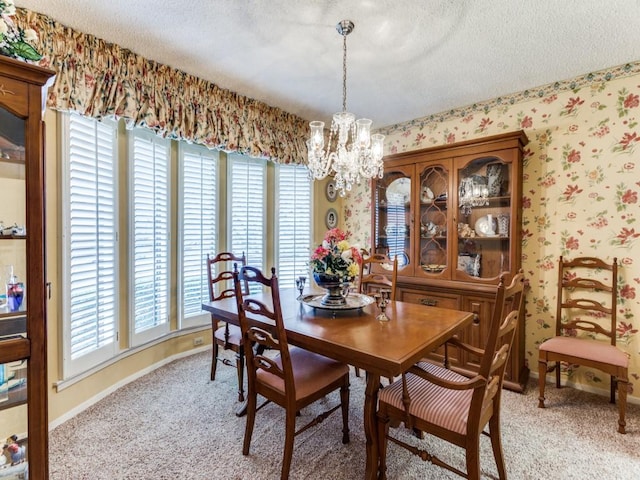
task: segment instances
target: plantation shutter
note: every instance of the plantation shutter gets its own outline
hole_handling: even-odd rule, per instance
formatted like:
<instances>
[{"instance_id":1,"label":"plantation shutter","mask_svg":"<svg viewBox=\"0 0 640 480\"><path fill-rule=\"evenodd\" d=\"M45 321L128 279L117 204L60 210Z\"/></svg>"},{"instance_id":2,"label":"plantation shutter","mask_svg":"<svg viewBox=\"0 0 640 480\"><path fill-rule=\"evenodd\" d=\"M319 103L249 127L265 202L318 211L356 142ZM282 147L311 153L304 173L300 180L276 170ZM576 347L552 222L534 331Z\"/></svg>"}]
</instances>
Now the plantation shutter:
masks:
<instances>
[{"instance_id":1,"label":"plantation shutter","mask_svg":"<svg viewBox=\"0 0 640 480\"><path fill-rule=\"evenodd\" d=\"M280 165L278 169L277 192L278 192L276 214L277 214L278 236L277 252L279 285L286 287L294 287L296 277L303 275L309 277L309 262L311 238L311 219L312 197L311 184L307 168L300 165Z\"/></svg>"},{"instance_id":2,"label":"plantation shutter","mask_svg":"<svg viewBox=\"0 0 640 480\"><path fill-rule=\"evenodd\" d=\"M187 326L184 320L195 317L208 322L209 316L202 313L201 304L209 299L206 259L208 254L214 256L217 252L217 184L218 154L203 148L192 146L181 146L181 180L180 184L181 212L179 219L181 226L180 260L179 265L181 273L179 280L179 288L181 299L181 327Z\"/></svg>"},{"instance_id":3,"label":"plantation shutter","mask_svg":"<svg viewBox=\"0 0 640 480\"><path fill-rule=\"evenodd\" d=\"M103 123L75 114L69 114L64 117L63 137L68 157L63 167L63 246L64 250L63 273L64 282L63 303L65 323L63 327L65 342L63 367L67 376L99 363L114 355L117 349L117 329L116 314L118 310L117 291L117 225L115 124L108 122Z\"/></svg>"},{"instance_id":4,"label":"plantation shutter","mask_svg":"<svg viewBox=\"0 0 640 480\"><path fill-rule=\"evenodd\" d=\"M266 231L265 221L266 203L266 160L249 158L238 155L229 155L229 166L230 206L229 225L230 237L229 241L230 251L237 255L246 254L248 264L264 270Z\"/></svg>"},{"instance_id":5,"label":"plantation shutter","mask_svg":"<svg viewBox=\"0 0 640 480\"><path fill-rule=\"evenodd\" d=\"M132 279L133 291L131 296L133 313L132 339L134 344L139 344L168 331L169 295L169 142L146 131L134 130L132 137L132 176L131 180L132 208L131 220L132 224Z\"/></svg>"}]
</instances>

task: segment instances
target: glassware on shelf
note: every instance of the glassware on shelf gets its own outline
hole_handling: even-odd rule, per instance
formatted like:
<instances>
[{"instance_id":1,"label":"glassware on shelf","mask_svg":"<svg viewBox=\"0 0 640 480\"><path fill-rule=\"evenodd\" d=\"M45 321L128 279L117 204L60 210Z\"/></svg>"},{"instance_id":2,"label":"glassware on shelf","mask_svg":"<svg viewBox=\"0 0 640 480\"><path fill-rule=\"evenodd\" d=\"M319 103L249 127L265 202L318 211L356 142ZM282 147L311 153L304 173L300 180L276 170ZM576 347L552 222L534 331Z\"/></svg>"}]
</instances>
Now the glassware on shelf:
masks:
<instances>
[{"instance_id":1,"label":"glassware on shelf","mask_svg":"<svg viewBox=\"0 0 640 480\"><path fill-rule=\"evenodd\" d=\"M498 235L501 237L507 237L509 234L509 215L507 214L501 214L497 216L498 228Z\"/></svg>"},{"instance_id":2,"label":"glassware on shelf","mask_svg":"<svg viewBox=\"0 0 640 480\"><path fill-rule=\"evenodd\" d=\"M10 273L8 281L6 287L6 299L9 311L14 312L19 311L23 301L24 297L24 285L22 282L18 282L17 277L14 273L13 266L10 266Z\"/></svg>"},{"instance_id":3,"label":"glassware on shelf","mask_svg":"<svg viewBox=\"0 0 640 480\"><path fill-rule=\"evenodd\" d=\"M487 176L487 181L488 195L491 197L496 197L502 195L505 182L508 174L507 165L499 163L495 163L493 164L488 164L486 168Z\"/></svg>"},{"instance_id":4,"label":"glassware on shelf","mask_svg":"<svg viewBox=\"0 0 640 480\"><path fill-rule=\"evenodd\" d=\"M2 278L6 278L8 282L9 281L11 277L10 277L12 270L12 266L8 265L6 265L2 267L1 272ZM8 306L7 305L7 292L6 285L4 291L0 291L0 308Z\"/></svg>"},{"instance_id":5,"label":"glassware on shelf","mask_svg":"<svg viewBox=\"0 0 640 480\"><path fill-rule=\"evenodd\" d=\"M472 207L479 207L488 205L488 190L486 177L478 175L472 175L461 180L459 187L459 205L463 214L468 215L471 213Z\"/></svg>"},{"instance_id":6,"label":"glassware on shelf","mask_svg":"<svg viewBox=\"0 0 640 480\"><path fill-rule=\"evenodd\" d=\"M9 381L6 364L0 364L0 403L9 400L8 391L8 387Z\"/></svg>"}]
</instances>

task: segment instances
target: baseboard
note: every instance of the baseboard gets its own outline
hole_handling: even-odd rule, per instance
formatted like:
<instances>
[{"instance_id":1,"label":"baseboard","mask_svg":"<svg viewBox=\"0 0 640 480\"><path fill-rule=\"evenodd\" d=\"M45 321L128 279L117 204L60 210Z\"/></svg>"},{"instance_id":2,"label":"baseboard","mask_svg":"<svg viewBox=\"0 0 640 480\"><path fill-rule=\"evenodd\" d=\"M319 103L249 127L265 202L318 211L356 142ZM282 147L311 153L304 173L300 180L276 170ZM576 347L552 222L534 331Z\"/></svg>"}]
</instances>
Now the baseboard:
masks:
<instances>
[{"instance_id":1,"label":"baseboard","mask_svg":"<svg viewBox=\"0 0 640 480\"><path fill-rule=\"evenodd\" d=\"M590 393L596 394L608 398L610 394L610 389L601 389L580 383L577 383L563 379L561 385ZM640 398L633 396L627 395L627 403L630 404L640 405ZM530 378L538 380L539 376L538 372L531 370L530 373ZM555 376L552 382L547 379L547 383L551 383L555 386Z\"/></svg>"},{"instance_id":2,"label":"baseboard","mask_svg":"<svg viewBox=\"0 0 640 480\"><path fill-rule=\"evenodd\" d=\"M165 365L173 361L206 351L211 349L211 345L206 345L186 351L177 353L162 360L156 363L138 371L126 378L119 381L98 393L98 394L75 407L49 423L49 430L53 429L72 418L120 388Z\"/></svg>"}]
</instances>

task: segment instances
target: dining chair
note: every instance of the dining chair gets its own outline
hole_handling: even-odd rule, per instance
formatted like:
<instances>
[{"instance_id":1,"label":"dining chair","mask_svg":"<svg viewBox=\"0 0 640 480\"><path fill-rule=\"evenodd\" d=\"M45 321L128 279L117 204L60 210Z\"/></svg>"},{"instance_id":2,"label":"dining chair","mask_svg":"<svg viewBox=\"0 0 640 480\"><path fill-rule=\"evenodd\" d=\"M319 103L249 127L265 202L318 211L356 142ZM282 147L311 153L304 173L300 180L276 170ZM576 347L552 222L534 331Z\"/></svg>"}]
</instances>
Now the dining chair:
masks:
<instances>
[{"instance_id":1,"label":"dining chair","mask_svg":"<svg viewBox=\"0 0 640 480\"><path fill-rule=\"evenodd\" d=\"M501 277L496 291L495 302L485 348L479 349L463 342L455 336L450 342L481 360L478 373L473 376L466 376L430 362L422 361L413 366L397 380L380 391L377 418L379 449L379 479L386 479L386 461L388 440L395 443L421 458L471 480L480 479L480 438L481 432L490 437L499 478L506 479L506 471L502 450L500 428L500 406L504 372L522 309L524 286L524 276L521 270L512 280L509 286L505 287L506 273ZM417 430L434 436L464 449L466 457L466 472L459 469L419 447L414 446L403 438L400 431L395 435L390 434L390 425L398 425L403 422L411 436ZM488 423L488 432L483 431Z\"/></svg>"},{"instance_id":2,"label":"dining chair","mask_svg":"<svg viewBox=\"0 0 640 480\"><path fill-rule=\"evenodd\" d=\"M558 270L556 324L555 336L543 342L539 347L539 408L545 408L545 396L546 374L555 370L556 387L561 388L561 364L578 365L596 369L610 375L610 401L615 404L615 394L617 385L619 415L617 432L625 434L629 355L616 346L616 317L618 289L617 285L618 267L616 258L610 263L595 257L578 257L571 260L564 259L561 255L558 262Z\"/></svg>"},{"instance_id":3,"label":"dining chair","mask_svg":"<svg viewBox=\"0 0 640 480\"><path fill-rule=\"evenodd\" d=\"M215 380L217 361L229 366L235 366L227 359L219 356L219 348L235 352L238 386L238 402L244 402L244 367L245 357L241 331L239 327L220 321L212 313L211 317L213 337L213 345L211 369L210 375L211 381ZM207 269L209 293L209 298L211 302L227 298L234 296L233 275L233 264L239 262L242 266L246 265L246 257L244 251L240 257L230 252L222 252L213 257L207 254ZM248 293L248 284L244 281L243 290Z\"/></svg>"},{"instance_id":4,"label":"dining chair","mask_svg":"<svg viewBox=\"0 0 640 480\"><path fill-rule=\"evenodd\" d=\"M350 442L348 422L349 392L349 369L348 365L309 351L288 344L281 308L278 281L275 268L271 268L271 278L266 278L258 268L247 266L238 269L236 264L233 275L239 321L245 345L252 345L246 351L248 384L247 415L242 455L248 455L257 411L270 401L285 409L285 438L281 474L281 480L288 479L293 453L294 437L320 422L341 407L343 425L342 432L342 444ZM337 390L340 390L340 403L325 411L307 424L296 430L296 418L298 411ZM244 282L257 285L270 291L270 301L263 302L250 296L245 297L242 287ZM258 394L267 400L258 407L257 402Z\"/></svg>"},{"instance_id":5,"label":"dining chair","mask_svg":"<svg viewBox=\"0 0 640 480\"><path fill-rule=\"evenodd\" d=\"M392 261L386 254L375 253L363 257L358 279L358 293L371 294L376 293L383 289L390 289L390 300L394 301L396 297L396 289L398 265L398 260L396 256Z\"/></svg>"},{"instance_id":6,"label":"dining chair","mask_svg":"<svg viewBox=\"0 0 640 480\"><path fill-rule=\"evenodd\" d=\"M365 294L376 294L385 289L390 291L389 299L394 302L396 298L396 290L398 263L397 256L392 261L386 254L376 253L368 255L363 252L358 279L358 293ZM358 367L354 367L356 376L360 377L360 371Z\"/></svg>"}]
</instances>

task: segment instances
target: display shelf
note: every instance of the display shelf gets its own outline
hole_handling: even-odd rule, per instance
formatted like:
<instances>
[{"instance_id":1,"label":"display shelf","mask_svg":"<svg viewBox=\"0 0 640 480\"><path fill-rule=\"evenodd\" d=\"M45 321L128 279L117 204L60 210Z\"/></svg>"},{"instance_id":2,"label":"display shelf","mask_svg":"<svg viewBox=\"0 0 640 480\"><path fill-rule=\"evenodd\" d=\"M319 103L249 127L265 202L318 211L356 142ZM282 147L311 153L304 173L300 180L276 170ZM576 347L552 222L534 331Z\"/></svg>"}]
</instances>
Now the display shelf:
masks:
<instances>
[{"instance_id":1,"label":"display shelf","mask_svg":"<svg viewBox=\"0 0 640 480\"><path fill-rule=\"evenodd\" d=\"M18 239L23 240L27 238L27 236L25 235L4 234L0 234L0 240L16 240Z\"/></svg>"}]
</instances>

